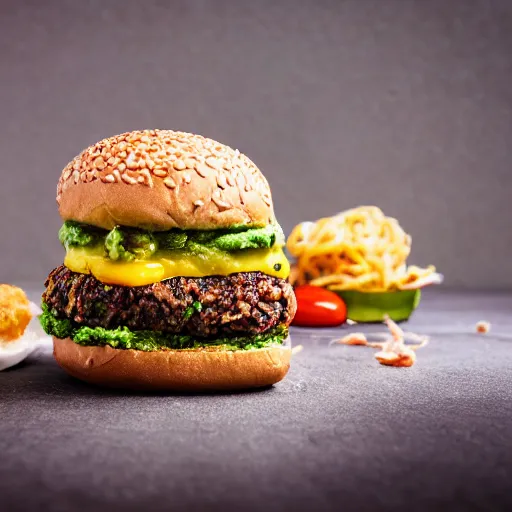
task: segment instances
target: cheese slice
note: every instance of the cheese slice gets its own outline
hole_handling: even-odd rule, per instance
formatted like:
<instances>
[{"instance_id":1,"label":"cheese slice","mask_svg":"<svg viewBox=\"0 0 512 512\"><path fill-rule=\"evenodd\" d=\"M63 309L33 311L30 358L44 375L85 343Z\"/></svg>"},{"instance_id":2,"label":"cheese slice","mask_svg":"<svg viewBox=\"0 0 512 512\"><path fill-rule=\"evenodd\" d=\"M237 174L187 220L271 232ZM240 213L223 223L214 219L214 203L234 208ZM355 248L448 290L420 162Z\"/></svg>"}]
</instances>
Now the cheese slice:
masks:
<instances>
[{"instance_id":1,"label":"cheese slice","mask_svg":"<svg viewBox=\"0 0 512 512\"><path fill-rule=\"evenodd\" d=\"M181 251L160 251L148 260L137 260L130 262L123 262L113 261L105 257L102 251L85 248L69 248L63 263L72 271L87 274L91 274L100 281L106 283L133 287L147 285L177 276L200 277L211 275L228 275L232 273L258 271L281 278L288 278L290 271L290 265L281 247L274 247L270 249L255 249L239 251L231 253L221 253L207 258L203 255L195 255Z\"/></svg>"}]
</instances>

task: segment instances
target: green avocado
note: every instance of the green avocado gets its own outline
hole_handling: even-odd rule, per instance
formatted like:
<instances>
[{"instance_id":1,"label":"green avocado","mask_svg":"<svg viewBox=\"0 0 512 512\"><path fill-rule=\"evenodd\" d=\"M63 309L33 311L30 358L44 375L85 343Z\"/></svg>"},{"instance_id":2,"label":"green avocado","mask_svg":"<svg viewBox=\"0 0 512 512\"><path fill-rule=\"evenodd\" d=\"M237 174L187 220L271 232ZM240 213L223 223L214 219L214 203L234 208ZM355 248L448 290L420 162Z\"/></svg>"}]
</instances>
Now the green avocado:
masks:
<instances>
[{"instance_id":1,"label":"green avocado","mask_svg":"<svg viewBox=\"0 0 512 512\"><path fill-rule=\"evenodd\" d=\"M109 258L114 261L131 261L135 259L147 259L155 253L157 246L155 241L151 233L132 230L127 230L116 227L106 235L104 243L105 249Z\"/></svg>"},{"instance_id":2,"label":"green avocado","mask_svg":"<svg viewBox=\"0 0 512 512\"><path fill-rule=\"evenodd\" d=\"M231 351L238 350L249 350L282 345L288 334L288 330L284 327L278 328L266 333L250 336L225 337L201 340L188 335L173 334L156 331L132 331L127 327L119 327L115 329L106 329L99 327L92 328L73 324L69 319L58 319L44 302L42 306L43 312L39 319L46 334L60 338L71 338L77 344L87 346L110 346L117 349L131 349L143 351L153 351L165 349L193 349L215 347L219 349ZM198 302L193 305L194 310L200 311L201 306Z\"/></svg>"},{"instance_id":3,"label":"green avocado","mask_svg":"<svg viewBox=\"0 0 512 512\"><path fill-rule=\"evenodd\" d=\"M276 244L284 245L285 238L281 227L276 223L260 228L245 228L235 227L230 230L183 231L175 229L164 232L153 232L117 226L110 231L100 229L72 221L66 221L59 231L59 239L65 248L103 245L106 257L114 261L131 261L135 259L148 259L158 250L179 250L207 257L213 252L231 252L249 249L260 249L269 248Z\"/></svg>"},{"instance_id":4,"label":"green avocado","mask_svg":"<svg viewBox=\"0 0 512 512\"><path fill-rule=\"evenodd\" d=\"M58 234L59 240L66 249L73 246L83 246L90 245L97 241L98 233L96 229L86 229L83 225L73 221L66 221L60 229Z\"/></svg>"},{"instance_id":5,"label":"green avocado","mask_svg":"<svg viewBox=\"0 0 512 512\"><path fill-rule=\"evenodd\" d=\"M263 228L255 229L251 229L243 232L227 233L214 238L211 243L215 247L220 250L227 251L233 251L247 249L268 248L272 247L275 243L284 244L284 235L279 225L275 224Z\"/></svg>"},{"instance_id":6,"label":"green avocado","mask_svg":"<svg viewBox=\"0 0 512 512\"><path fill-rule=\"evenodd\" d=\"M343 300L347 307L347 317L352 320L362 323L371 323L382 322L386 313L393 320L398 322L407 320L419 304L421 297L421 289L413 290L401 290L385 292L363 292L352 290L338 291L334 290Z\"/></svg>"}]
</instances>

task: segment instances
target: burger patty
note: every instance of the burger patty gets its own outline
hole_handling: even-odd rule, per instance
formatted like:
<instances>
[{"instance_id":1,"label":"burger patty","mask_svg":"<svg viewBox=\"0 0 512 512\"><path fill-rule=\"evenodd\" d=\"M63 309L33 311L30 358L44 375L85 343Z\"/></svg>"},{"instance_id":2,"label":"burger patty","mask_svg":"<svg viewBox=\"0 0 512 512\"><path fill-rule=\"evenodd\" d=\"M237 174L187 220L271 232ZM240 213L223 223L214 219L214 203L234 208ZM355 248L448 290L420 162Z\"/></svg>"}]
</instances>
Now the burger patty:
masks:
<instances>
[{"instance_id":1,"label":"burger patty","mask_svg":"<svg viewBox=\"0 0 512 512\"><path fill-rule=\"evenodd\" d=\"M81 325L111 329L124 325L133 330L148 330L188 334L201 337L224 335L256 334L264 332L280 325L289 325L295 313L296 302L292 287L287 281L258 272L238 273L227 276L210 276L198 278L177 277L145 286L131 287L104 284L91 275L73 272L63 265L51 272L45 283L46 289L43 295L43 301L58 317L67 318Z\"/></svg>"}]
</instances>

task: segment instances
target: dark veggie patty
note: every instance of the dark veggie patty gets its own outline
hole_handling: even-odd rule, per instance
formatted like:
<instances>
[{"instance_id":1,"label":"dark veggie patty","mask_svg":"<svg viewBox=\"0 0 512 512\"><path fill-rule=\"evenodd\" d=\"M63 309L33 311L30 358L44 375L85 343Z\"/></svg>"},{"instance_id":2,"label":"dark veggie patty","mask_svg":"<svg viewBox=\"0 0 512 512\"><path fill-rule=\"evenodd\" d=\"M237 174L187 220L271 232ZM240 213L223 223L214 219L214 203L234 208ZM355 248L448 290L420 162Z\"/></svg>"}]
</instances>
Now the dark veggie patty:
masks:
<instances>
[{"instance_id":1,"label":"dark veggie patty","mask_svg":"<svg viewBox=\"0 0 512 512\"><path fill-rule=\"evenodd\" d=\"M258 272L238 273L227 276L210 276L199 278L177 277L149 285L138 287L129 287L104 284L91 275L73 272L63 265L51 272L45 283L46 289L42 297L43 301L57 318L66 318L78 325L110 329L125 326L132 330L160 331L164 333L178 333L201 337L247 335L259 334L281 326L290 324L296 309L295 297L291 286L287 281Z\"/></svg>"},{"instance_id":2,"label":"dark veggie patty","mask_svg":"<svg viewBox=\"0 0 512 512\"><path fill-rule=\"evenodd\" d=\"M258 349L282 345L288 335L288 328L281 326L261 334L221 337L200 338L188 335L165 333L157 331L132 331L125 326L114 329L106 329L99 327L76 326L68 319L57 319L44 303L43 312L40 318L41 325L47 334L61 339L70 338L77 344L87 346L109 346L116 349L130 349L144 351L156 351L170 349L181 349L245 350Z\"/></svg>"}]
</instances>

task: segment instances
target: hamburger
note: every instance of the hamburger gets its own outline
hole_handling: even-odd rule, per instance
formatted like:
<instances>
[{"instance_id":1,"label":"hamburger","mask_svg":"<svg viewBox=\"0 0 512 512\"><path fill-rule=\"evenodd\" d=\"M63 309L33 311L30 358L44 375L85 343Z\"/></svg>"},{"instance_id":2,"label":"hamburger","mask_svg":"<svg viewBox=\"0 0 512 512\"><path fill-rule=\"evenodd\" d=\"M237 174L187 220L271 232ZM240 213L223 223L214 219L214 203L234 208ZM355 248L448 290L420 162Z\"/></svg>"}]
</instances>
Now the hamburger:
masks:
<instances>
[{"instance_id":1,"label":"hamburger","mask_svg":"<svg viewBox=\"0 0 512 512\"><path fill-rule=\"evenodd\" d=\"M41 325L54 339L54 356L61 367L73 376L94 384L120 388L189 391L228 390L269 386L283 379L289 368L291 353L288 330L296 310L296 300L288 279L290 266L283 252L284 236L275 218L269 184L254 163L239 151L200 135L164 130L145 130L121 134L101 141L83 151L63 169L57 188L57 202L63 223L58 236L66 251L64 264L49 273L42 298Z\"/></svg>"}]
</instances>

